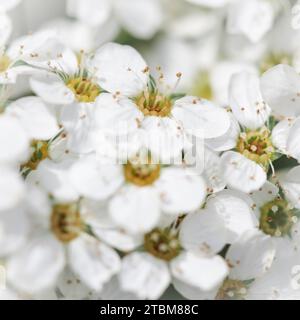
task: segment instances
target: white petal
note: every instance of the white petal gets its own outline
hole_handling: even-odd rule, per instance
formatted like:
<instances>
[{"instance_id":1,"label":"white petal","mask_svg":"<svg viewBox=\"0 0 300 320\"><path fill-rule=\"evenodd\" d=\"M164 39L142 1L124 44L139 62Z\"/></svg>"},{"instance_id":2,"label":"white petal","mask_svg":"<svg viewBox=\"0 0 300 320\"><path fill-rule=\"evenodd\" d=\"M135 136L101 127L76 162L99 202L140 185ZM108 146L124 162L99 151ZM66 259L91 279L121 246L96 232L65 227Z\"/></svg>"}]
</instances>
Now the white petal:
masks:
<instances>
[{"instance_id":1,"label":"white petal","mask_svg":"<svg viewBox=\"0 0 300 320\"><path fill-rule=\"evenodd\" d=\"M46 234L41 236L33 238L25 247L9 259L7 265L7 273L8 279L13 285L19 289L29 293L35 293L54 286L57 279L65 264L65 260L63 247L51 234Z\"/></svg>"},{"instance_id":2,"label":"white petal","mask_svg":"<svg viewBox=\"0 0 300 320\"><path fill-rule=\"evenodd\" d=\"M72 91L64 84L62 80L53 76L45 75L44 77L34 78L30 78L30 85L34 93L40 97L46 102L53 104L70 104L74 101L75 97Z\"/></svg>"},{"instance_id":3,"label":"white petal","mask_svg":"<svg viewBox=\"0 0 300 320\"><path fill-rule=\"evenodd\" d=\"M184 297L191 300L214 300L218 292L219 286L209 291L203 291L196 287L195 286L189 285L177 279L173 279L172 283L175 289Z\"/></svg>"},{"instance_id":4,"label":"white petal","mask_svg":"<svg viewBox=\"0 0 300 320\"><path fill-rule=\"evenodd\" d=\"M228 231L227 238L228 236L227 242L232 243L240 235L246 231L255 229L258 225L257 219L254 213L254 209L255 209L253 200L247 195L241 192L230 190L225 190L216 194L210 198L207 203L207 209L215 210L222 218Z\"/></svg>"},{"instance_id":5,"label":"white petal","mask_svg":"<svg viewBox=\"0 0 300 320\"><path fill-rule=\"evenodd\" d=\"M76 153L88 153L95 150L95 138L96 130L94 118L95 116L95 107L93 103L73 103L63 107L60 117L60 122L64 127L68 135L67 144L68 142L68 149Z\"/></svg>"},{"instance_id":6,"label":"white petal","mask_svg":"<svg viewBox=\"0 0 300 320\"><path fill-rule=\"evenodd\" d=\"M12 117L11 116L1 115L0 118L0 148L1 152L0 157L0 163L8 163L25 160L29 152L29 138L26 132L22 127L20 122Z\"/></svg>"},{"instance_id":7,"label":"white petal","mask_svg":"<svg viewBox=\"0 0 300 320\"><path fill-rule=\"evenodd\" d=\"M33 139L47 140L54 136L58 133L59 129L57 122L54 115L50 111L41 99L37 97L25 97L20 99L19 99L9 105L7 112L13 116L19 119L21 124L25 129L30 138Z\"/></svg>"},{"instance_id":8,"label":"white petal","mask_svg":"<svg viewBox=\"0 0 300 320\"><path fill-rule=\"evenodd\" d=\"M231 122L229 130L223 135L222 136L210 139L206 139L206 143L209 147L215 151L219 152L220 151L224 151L229 150L235 148L240 132L240 128L239 124L235 118L230 112L229 115L228 113Z\"/></svg>"},{"instance_id":9,"label":"white petal","mask_svg":"<svg viewBox=\"0 0 300 320\"><path fill-rule=\"evenodd\" d=\"M10 168L0 167L0 210L7 210L14 207L21 202L24 197L25 193L25 188L24 183L20 175L16 172Z\"/></svg>"},{"instance_id":10,"label":"white petal","mask_svg":"<svg viewBox=\"0 0 300 320\"><path fill-rule=\"evenodd\" d=\"M63 299L72 300L81 300L88 297L91 290L83 284L81 280L67 267L64 270L57 281L56 288L57 291L59 291L59 294L63 296Z\"/></svg>"},{"instance_id":11,"label":"white petal","mask_svg":"<svg viewBox=\"0 0 300 320\"><path fill-rule=\"evenodd\" d=\"M172 160L178 156L182 151L185 145L185 138L184 134L183 129L177 122L172 119L165 117L146 116L142 123L142 127L136 135L138 136L135 138L141 140L141 146L151 151L152 154L160 159L165 164L170 164Z\"/></svg>"},{"instance_id":12,"label":"white petal","mask_svg":"<svg viewBox=\"0 0 300 320\"><path fill-rule=\"evenodd\" d=\"M263 96L265 100L276 114L284 116L296 116L300 114L300 77L293 68L287 65L277 65L269 70L262 76L261 81L261 87Z\"/></svg>"},{"instance_id":13,"label":"white petal","mask_svg":"<svg viewBox=\"0 0 300 320\"><path fill-rule=\"evenodd\" d=\"M163 9L159 0L116 0L115 3L115 9L119 19L125 29L134 36L141 39L150 39L159 29L162 23L163 19Z\"/></svg>"},{"instance_id":14,"label":"white petal","mask_svg":"<svg viewBox=\"0 0 300 320\"><path fill-rule=\"evenodd\" d=\"M20 248L25 242L29 232L29 220L27 216L22 208L18 208L0 213L0 256L2 257L12 253L16 250Z\"/></svg>"},{"instance_id":15,"label":"white petal","mask_svg":"<svg viewBox=\"0 0 300 320\"><path fill-rule=\"evenodd\" d=\"M297 118L294 122L291 128L290 128L286 146L286 149L287 155L291 156L299 161L300 159L300 148L299 144L300 124L300 118Z\"/></svg>"},{"instance_id":16,"label":"white petal","mask_svg":"<svg viewBox=\"0 0 300 320\"><path fill-rule=\"evenodd\" d=\"M279 188L275 185L272 183L268 181L266 181L266 183L258 190L251 193L251 197L255 203L257 207L258 208L262 207L265 204L272 201L273 200L278 196Z\"/></svg>"},{"instance_id":17,"label":"white petal","mask_svg":"<svg viewBox=\"0 0 300 320\"><path fill-rule=\"evenodd\" d=\"M95 239L90 237L80 237L70 242L68 249L68 256L71 268L88 287L97 291L101 290L104 284L115 274L119 271L121 265L119 256L114 250Z\"/></svg>"},{"instance_id":18,"label":"white petal","mask_svg":"<svg viewBox=\"0 0 300 320\"><path fill-rule=\"evenodd\" d=\"M230 279L247 280L254 279L262 275L269 270L272 264L275 254L275 248L271 237L266 235L259 231L255 230L246 232L237 239L230 247L226 255L226 259L231 267L230 274Z\"/></svg>"},{"instance_id":19,"label":"white petal","mask_svg":"<svg viewBox=\"0 0 300 320\"><path fill-rule=\"evenodd\" d=\"M99 225L95 222L96 223L91 223L94 233L102 240L106 243L120 251L125 252L129 252L139 247L143 242L143 235L132 235L128 233L122 228L118 228L113 224L104 226Z\"/></svg>"},{"instance_id":20,"label":"white petal","mask_svg":"<svg viewBox=\"0 0 300 320\"><path fill-rule=\"evenodd\" d=\"M224 153L221 157L221 164L224 171L223 173L223 177L226 182L228 187L242 191L248 193L252 191L257 190L265 183L266 179L266 173L262 167L253 161L248 159L239 153L230 151Z\"/></svg>"},{"instance_id":21,"label":"white petal","mask_svg":"<svg viewBox=\"0 0 300 320\"><path fill-rule=\"evenodd\" d=\"M217 107L210 102L206 100L195 97L188 96L180 99L176 101L173 109L172 114L176 120L182 123L184 130L191 131L188 133L205 138L212 138L220 136L226 133L230 126L230 121L229 117L227 113L224 109Z\"/></svg>"},{"instance_id":22,"label":"white petal","mask_svg":"<svg viewBox=\"0 0 300 320\"><path fill-rule=\"evenodd\" d=\"M78 0L67 0L67 14L71 16L75 17L81 21L93 27L101 25L108 19L111 13L111 1L107 0L88 0L84 1Z\"/></svg>"},{"instance_id":23,"label":"white petal","mask_svg":"<svg viewBox=\"0 0 300 320\"><path fill-rule=\"evenodd\" d=\"M211 193L217 192L222 190L226 187L226 182L224 181L222 172L223 168L221 166L221 160L219 156L208 148L207 147L204 151L204 167L203 176L206 182L207 188L207 190Z\"/></svg>"},{"instance_id":24,"label":"white petal","mask_svg":"<svg viewBox=\"0 0 300 320\"><path fill-rule=\"evenodd\" d=\"M90 61L90 69L94 69L95 75L98 76L99 82L102 88L112 93L118 92L122 95L131 96L133 97L142 92L148 81L148 75L144 71L146 67L146 63L139 53L133 48L129 46L112 43L108 43L99 48L95 53L93 57Z\"/></svg>"},{"instance_id":25,"label":"white petal","mask_svg":"<svg viewBox=\"0 0 300 320\"><path fill-rule=\"evenodd\" d=\"M157 188L160 195L161 201L161 207L163 211L169 214L178 214L184 212L188 212L193 211L199 208L202 204L206 196L206 186L204 181L202 177L196 174L180 168L170 168L172 167L163 169L159 178L155 183L155 187Z\"/></svg>"},{"instance_id":26,"label":"white petal","mask_svg":"<svg viewBox=\"0 0 300 320\"><path fill-rule=\"evenodd\" d=\"M227 239L227 235L224 221L218 214L216 211L211 210L207 209L203 209L196 213L190 214L185 217L180 227L180 242L183 247L187 250L191 250L196 251L205 255L209 255L218 253L226 244Z\"/></svg>"},{"instance_id":27,"label":"white petal","mask_svg":"<svg viewBox=\"0 0 300 320\"><path fill-rule=\"evenodd\" d=\"M7 55L12 59L10 60L15 60L20 59L24 61L28 61L32 60L31 54L38 54L41 48L43 48L51 38L55 37L55 32L50 29L48 30L43 30L27 35L18 38L11 43L7 51Z\"/></svg>"},{"instance_id":28,"label":"white petal","mask_svg":"<svg viewBox=\"0 0 300 320\"><path fill-rule=\"evenodd\" d=\"M116 131L120 134L125 134L133 130L137 129L143 118L143 114L138 109L138 108L133 101L127 98L116 98L110 94L102 93L98 98L96 102L96 106L95 117L96 122L99 127L104 130L108 130L113 133ZM123 130L120 133L119 130Z\"/></svg>"},{"instance_id":29,"label":"white petal","mask_svg":"<svg viewBox=\"0 0 300 320\"><path fill-rule=\"evenodd\" d=\"M123 228L129 232L134 234L148 232L158 223L160 216L160 205L158 192L152 187L137 187L132 185L128 185L118 192L118 194L110 201L109 210L112 219L119 227Z\"/></svg>"},{"instance_id":30,"label":"white petal","mask_svg":"<svg viewBox=\"0 0 300 320\"><path fill-rule=\"evenodd\" d=\"M80 197L77 191L74 187L70 180L69 171L74 161L67 159L58 163L56 163L48 159L46 159L40 163L36 171L37 178L39 183L44 189L55 197L59 201L75 201Z\"/></svg>"},{"instance_id":31,"label":"white petal","mask_svg":"<svg viewBox=\"0 0 300 320\"><path fill-rule=\"evenodd\" d=\"M234 115L240 123L247 128L254 130L259 128L263 126L267 120L270 114L271 110L270 108L263 100L260 89L260 81L258 76L244 71L244 72L239 73L232 76L229 91L230 91L229 98L230 106L232 109Z\"/></svg>"},{"instance_id":32,"label":"white petal","mask_svg":"<svg viewBox=\"0 0 300 320\"><path fill-rule=\"evenodd\" d=\"M221 284L226 277L228 273L228 267L224 259L219 256L215 256L211 258L205 258L190 252L184 252L172 260L170 265L172 274L175 278L181 281L200 289L205 291L209 291L215 288L219 284Z\"/></svg>"},{"instance_id":33,"label":"white petal","mask_svg":"<svg viewBox=\"0 0 300 320\"><path fill-rule=\"evenodd\" d=\"M73 185L76 189L80 195L96 200L104 200L110 196L120 187L124 180L123 175L123 170L122 166L113 164L101 165L95 156L89 156L81 159L74 163L70 170L70 179Z\"/></svg>"},{"instance_id":34,"label":"white petal","mask_svg":"<svg viewBox=\"0 0 300 320\"><path fill-rule=\"evenodd\" d=\"M236 1L231 5L229 6L229 10L227 24L227 32L234 34L243 34L249 38L253 42L258 42L271 28L273 23L274 17L274 13L273 8L271 3L265 1L255 0L244 2Z\"/></svg>"},{"instance_id":35,"label":"white petal","mask_svg":"<svg viewBox=\"0 0 300 320\"><path fill-rule=\"evenodd\" d=\"M295 122L295 118L287 118L280 121L280 122L276 124L272 131L272 142L275 147L279 150L284 153L287 153L287 145L290 132L292 127Z\"/></svg>"},{"instance_id":36,"label":"white petal","mask_svg":"<svg viewBox=\"0 0 300 320\"><path fill-rule=\"evenodd\" d=\"M120 285L121 283L121 289L135 294L141 299L158 299L167 288L171 280L168 268L166 262L158 259L146 253L135 252L123 258L122 268L119 275Z\"/></svg>"},{"instance_id":37,"label":"white petal","mask_svg":"<svg viewBox=\"0 0 300 320\"><path fill-rule=\"evenodd\" d=\"M299 209L300 209L300 166L297 166L289 170L287 174L280 179L280 185L282 188L286 197L292 205Z\"/></svg>"},{"instance_id":38,"label":"white petal","mask_svg":"<svg viewBox=\"0 0 300 320\"><path fill-rule=\"evenodd\" d=\"M140 299L135 295L136 294L130 293L121 289L120 282L117 276L114 276L104 287L100 294L101 299L106 300L136 300Z\"/></svg>"}]
</instances>

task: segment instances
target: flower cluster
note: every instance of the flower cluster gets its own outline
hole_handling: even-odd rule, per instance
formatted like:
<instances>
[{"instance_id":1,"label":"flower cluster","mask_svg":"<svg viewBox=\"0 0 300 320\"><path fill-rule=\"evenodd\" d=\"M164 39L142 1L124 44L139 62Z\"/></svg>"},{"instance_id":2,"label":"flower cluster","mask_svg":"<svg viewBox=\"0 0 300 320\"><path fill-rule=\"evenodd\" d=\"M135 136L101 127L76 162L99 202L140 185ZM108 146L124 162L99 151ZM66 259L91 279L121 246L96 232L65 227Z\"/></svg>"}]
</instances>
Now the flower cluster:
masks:
<instances>
[{"instance_id":1,"label":"flower cluster","mask_svg":"<svg viewBox=\"0 0 300 320\"><path fill-rule=\"evenodd\" d=\"M157 299L163 296L169 287L187 299L300 299L299 271L300 267L300 118L299 32L293 29L289 20L293 1L249 0L172 0L172 11L169 0L68 0L66 10L68 18L51 21L29 34L13 38L10 13L27 1L0 0L0 293L0 299Z\"/></svg>"}]
</instances>

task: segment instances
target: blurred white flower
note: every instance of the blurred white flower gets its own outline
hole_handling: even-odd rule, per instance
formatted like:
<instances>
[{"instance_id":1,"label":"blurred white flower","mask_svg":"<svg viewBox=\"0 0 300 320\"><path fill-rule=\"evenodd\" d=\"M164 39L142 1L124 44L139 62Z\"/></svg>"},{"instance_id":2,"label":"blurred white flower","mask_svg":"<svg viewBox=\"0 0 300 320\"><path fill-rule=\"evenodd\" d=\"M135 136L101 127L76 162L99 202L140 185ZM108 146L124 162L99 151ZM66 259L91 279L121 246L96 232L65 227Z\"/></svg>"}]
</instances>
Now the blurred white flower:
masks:
<instances>
[{"instance_id":1,"label":"blurred white flower","mask_svg":"<svg viewBox=\"0 0 300 320\"><path fill-rule=\"evenodd\" d=\"M80 0L67 0L67 13L71 16L75 17L90 26L97 27L104 25L109 20L116 19L117 23L134 36L143 39L150 39L158 31L162 24L163 20L163 10L161 2L157 0Z\"/></svg>"}]
</instances>

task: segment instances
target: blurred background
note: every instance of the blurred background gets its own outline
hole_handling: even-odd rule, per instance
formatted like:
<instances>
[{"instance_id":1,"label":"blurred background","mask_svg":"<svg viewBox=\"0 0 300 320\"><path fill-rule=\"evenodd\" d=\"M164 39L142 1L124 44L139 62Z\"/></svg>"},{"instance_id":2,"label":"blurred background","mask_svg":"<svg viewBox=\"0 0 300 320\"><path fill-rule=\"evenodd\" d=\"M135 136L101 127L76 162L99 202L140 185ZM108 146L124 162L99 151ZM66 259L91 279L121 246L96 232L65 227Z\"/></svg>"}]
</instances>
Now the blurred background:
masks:
<instances>
[{"instance_id":1,"label":"blurred background","mask_svg":"<svg viewBox=\"0 0 300 320\"><path fill-rule=\"evenodd\" d=\"M292 9L297 1L290 0L123 0L0 0L0 10L5 11L12 21L12 34L9 41L23 35L45 28L55 28L61 42L78 52L82 50L89 52L106 42L111 41L132 45L142 53L151 67L161 66L165 77L172 84L176 80L175 75L178 71L183 74L178 89L213 100L224 107L227 103L227 91L230 78L233 73L245 70L261 73L272 66L281 62L293 64L298 68L299 62L298 55L300 40L298 29L292 27L293 13ZM14 97L26 94L28 90L25 79L20 78Z\"/></svg>"}]
</instances>

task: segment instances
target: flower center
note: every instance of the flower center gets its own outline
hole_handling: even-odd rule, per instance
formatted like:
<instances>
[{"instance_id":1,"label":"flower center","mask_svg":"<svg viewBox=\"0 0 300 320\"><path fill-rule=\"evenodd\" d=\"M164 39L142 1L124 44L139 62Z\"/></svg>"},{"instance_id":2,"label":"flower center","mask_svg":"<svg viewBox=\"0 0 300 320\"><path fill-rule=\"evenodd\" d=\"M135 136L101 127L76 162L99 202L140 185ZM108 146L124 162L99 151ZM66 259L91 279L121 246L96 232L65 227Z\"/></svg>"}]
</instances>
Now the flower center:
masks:
<instances>
[{"instance_id":1,"label":"flower center","mask_svg":"<svg viewBox=\"0 0 300 320\"><path fill-rule=\"evenodd\" d=\"M267 169L269 165L269 161L271 160L275 150L272 144L270 137L270 132L265 128L258 131L252 131L244 132L241 134L237 144L237 151L239 152L249 159L257 163L263 165Z\"/></svg>"},{"instance_id":2,"label":"flower center","mask_svg":"<svg viewBox=\"0 0 300 320\"><path fill-rule=\"evenodd\" d=\"M159 178L160 174L160 165L158 164L144 164L134 163L128 162L128 163L124 165L124 174L126 181L127 181L134 184L138 186L143 186L150 185Z\"/></svg>"},{"instance_id":3,"label":"flower center","mask_svg":"<svg viewBox=\"0 0 300 320\"><path fill-rule=\"evenodd\" d=\"M67 81L67 87L72 90L76 97L77 101L82 102L94 102L96 98L100 93L100 87L89 79L84 77L74 77L76 78L72 78Z\"/></svg>"},{"instance_id":4,"label":"flower center","mask_svg":"<svg viewBox=\"0 0 300 320\"><path fill-rule=\"evenodd\" d=\"M241 300L245 298L247 291L247 287L243 281L237 280L226 279L223 283L222 287L219 290L216 297L216 300Z\"/></svg>"},{"instance_id":5,"label":"flower center","mask_svg":"<svg viewBox=\"0 0 300 320\"><path fill-rule=\"evenodd\" d=\"M165 117L169 116L172 108L172 102L170 98L165 96L162 94L156 89L154 90L148 90L144 92L139 96L135 99L135 102L138 107L142 113L146 116L154 116Z\"/></svg>"},{"instance_id":6,"label":"flower center","mask_svg":"<svg viewBox=\"0 0 300 320\"><path fill-rule=\"evenodd\" d=\"M171 229L161 229L157 228L145 235L144 240L144 246L145 250L154 256L160 259L164 260L169 261L179 255L181 248L180 243L178 237L178 231Z\"/></svg>"},{"instance_id":7,"label":"flower center","mask_svg":"<svg viewBox=\"0 0 300 320\"><path fill-rule=\"evenodd\" d=\"M8 56L6 55L0 55L0 72L5 72L8 68L10 64L10 60Z\"/></svg>"},{"instance_id":8,"label":"flower center","mask_svg":"<svg viewBox=\"0 0 300 320\"><path fill-rule=\"evenodd\" d=\"M260 70L262 74L271 68L279 64L283 64L292 65L292 56L286 53L270 53L270 54L266 56L263 60L260 65Z\"/></svg>"},{"instance_id":9,"label":"flower center","mask_svg":"<svg viewBox=\"0 0 300 320\"><path fill-rule=\"evenodd\" d=\"M280 237L281 236L287 235L290 231L293 225L296 218L294 211L288 204L285 200L277 199L266 204L260 208L261 217L260 215L260 229L264 231L268 235Z\"/></svg>"},{"instance_id":10,"label":"flower center","mask_svg":"<svg viewBox=\"0 0 300 320\"><path fill-rule=\"evenodd\" d=\"M31 157L28 162L22 165L21 168L28 168L32 170L35 170L40 162L48 157L48 143L47 141L39 140L34 140L31 144L32 154L31 152Z\"/></svg>"},{"instance_id":11,"label":"flower center","mask_svg":"<svg viewBox=\"0 0 300 320\"><path fill-rule=\"evenodd\" d=\"M58 204L53 206L51 218L51 228L55 235L60 241L65 242L69 242L78 237L84 225L81 219L80 214L78 210L76 205L72 204Z\"/></svg>"}]
</instances>

